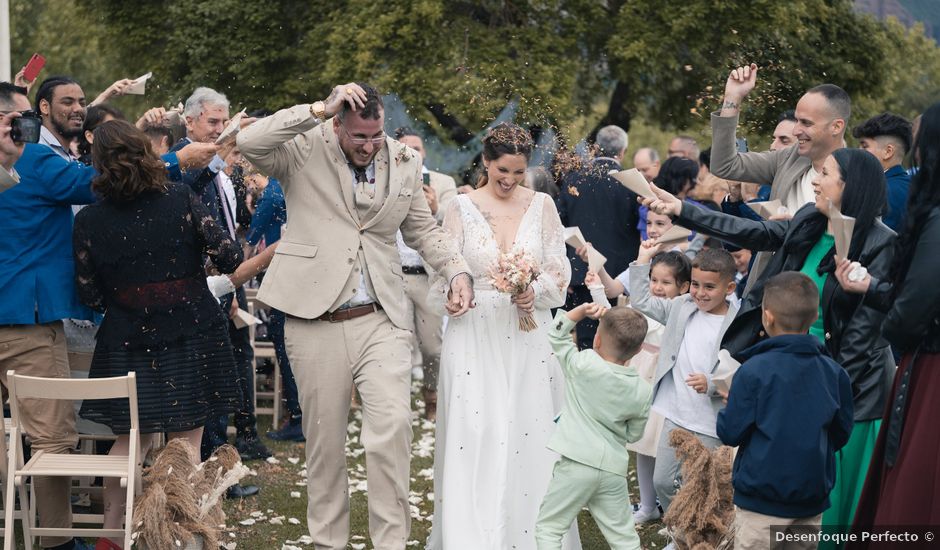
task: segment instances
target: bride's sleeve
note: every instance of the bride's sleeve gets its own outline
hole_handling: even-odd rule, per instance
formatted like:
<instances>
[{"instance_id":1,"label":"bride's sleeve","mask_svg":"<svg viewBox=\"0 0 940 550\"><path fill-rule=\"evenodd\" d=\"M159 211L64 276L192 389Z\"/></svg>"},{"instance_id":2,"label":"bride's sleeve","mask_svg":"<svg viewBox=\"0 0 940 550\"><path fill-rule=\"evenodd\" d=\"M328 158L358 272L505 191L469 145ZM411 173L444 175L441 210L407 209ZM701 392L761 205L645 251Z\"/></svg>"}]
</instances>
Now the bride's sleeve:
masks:
<instances>
[{"instance_id":1,"label":"bride's sleeve","mask_svg":"<svg viewBox=\"0 0 940 550\"><path fill-rule=\"evenodd\" d=\"M536 299L535 304L537 308L548 309L563 306L566 300L566 294L571 275L571 266L566 254L563 226L554 203L551 199L543 200L542 224L541 231L543 259L539 267L540 273L538 277L532 284Z\"/></svg>"},{"instance_id":2,"label":"bride's sleeve","mask_svg":"<svg viewBox=\"0 0 940 550\"><path fill-rule=\"evenodd\" d=\"M449 282L443 276L432 269L425 263L429 275L430 287L428 298L429 307L436 313L443 315L447 314L445 305L449 288ZM455 241L458 251L462 254L464 249L463 226L459 200L450 200L447 206L442 226L446 233Z\"/></svg>"}]
</instances>

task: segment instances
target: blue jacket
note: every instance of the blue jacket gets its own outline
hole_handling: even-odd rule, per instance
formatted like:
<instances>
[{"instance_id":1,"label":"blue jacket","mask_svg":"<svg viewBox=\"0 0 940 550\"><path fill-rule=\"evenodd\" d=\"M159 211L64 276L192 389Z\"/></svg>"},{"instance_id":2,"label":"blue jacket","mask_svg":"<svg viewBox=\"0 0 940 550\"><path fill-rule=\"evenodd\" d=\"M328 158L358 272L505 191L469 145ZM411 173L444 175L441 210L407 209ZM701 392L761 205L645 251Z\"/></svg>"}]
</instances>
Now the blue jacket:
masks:
<instances>
[{"instance_id":1,"label":"blue jacket","mask_svg":"<svg viewBox=\"0 0 940 550\"><path fill-rule=\"evenodd\" d=\"M279 182L271 177L267 186L263 192L250 222L250 228L246 236L246 241L251 245L255 245L264 237L266 245L270 245L280 240L282 226L287 220L287 216L285 198Z\"/></svg>"},{"instance_id":2,"label":"blue jacket","mask_svg":"<svg viewBox=\"0 0 940 550\"><path fill-rule=\"evenodd\" d=\"M0 194L0 278L0 324L30 324L50 322L66 318L91 318L91 311L80 304L75 292L72 240L73 204L88 204L96 201L89 185L96 173L93 168L63 159L47 146L38 144L26 144L23 154L15 165L21 182Z\"/></svg>"},{"instance_id":3,"label":"blue jacket","mask_svg":"<svg viewBox=\"0 0 940 550\"><path fill-rule=\"evenodd\" d=\"M885 172L888 205L887 212L882 221L886 225L896 232L900 232L903 223L906 210L906 205L910 187L911 177L901 165L896 165Z\"/></svg>"},{"instance_id":4,"label":"blue jacket","mask_svg":"<svg viewBox=\"0 0 940 550\"><path fill-rule=\"evenodd\" d=\"M727 406L718 414L717 433L724 444L740 447L733 467L734 503L743 509L767 515L791 518L812 517L830 508L829 495L835 481L835 452L846 444L853 426L853 394L848 375L828 354L825 348L815 337L808 335L781 335L763 341L738 353L744 362L734 376Z\"/></svg>"}]
</instances>

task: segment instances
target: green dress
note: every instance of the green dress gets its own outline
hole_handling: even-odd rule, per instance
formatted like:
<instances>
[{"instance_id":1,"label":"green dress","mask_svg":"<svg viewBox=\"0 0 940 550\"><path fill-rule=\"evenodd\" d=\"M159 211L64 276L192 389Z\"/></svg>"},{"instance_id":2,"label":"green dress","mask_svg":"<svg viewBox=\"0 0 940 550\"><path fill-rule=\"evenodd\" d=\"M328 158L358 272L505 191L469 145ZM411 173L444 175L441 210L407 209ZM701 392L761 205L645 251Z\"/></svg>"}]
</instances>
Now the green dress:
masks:
<instances>
[{"instance_id":1,"label":"green dress","mask_svg":"<svg viewBox=\"0 0 940 550\"><path fill-rule=\"evenodd\" d=\"M847 444L835 454L836 481L830 494L831 506L823 515L824 532L846 532L854 517L856 508L863 488L874 446L881 423L880 419L864 421L856 421ZM818 274L817 270L820 263L834 243L834 237L826 232L810 251L800 271L815 281L820 293L820 306L817 319L808 332L826 343L822 306L822 293L828 274ZM817 548L824 549L841 548L842 545L831 542L821 542Z\"/></svg>"}]
</instances>

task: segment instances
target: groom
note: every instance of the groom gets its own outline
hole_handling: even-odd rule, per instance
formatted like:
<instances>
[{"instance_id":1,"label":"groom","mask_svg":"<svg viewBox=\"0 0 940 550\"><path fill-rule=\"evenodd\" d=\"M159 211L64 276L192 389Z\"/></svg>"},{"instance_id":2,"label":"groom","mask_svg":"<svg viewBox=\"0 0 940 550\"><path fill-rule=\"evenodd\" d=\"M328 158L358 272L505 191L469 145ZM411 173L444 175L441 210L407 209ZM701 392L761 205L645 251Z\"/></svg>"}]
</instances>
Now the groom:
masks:
<instances>
[{"instance_id":1,"label":"groom","mask_svg":"<svg viewBox=\"0 0 940 550\"><path fill-rule=\"evenodd\" d=\"M385 135L382 97L370 85L353 83L336 86L326 100L285 109L244 129L236 139L244 157L266 174L279 180L284 190L290 220L257 297L287 314L285 330L287 352L295 373L303 414L308 479L308 525L316 550L344 550L349 534L349 505L345 447L351 390L354 383L362 399L363 423L361 441L366 451L370 536L376 550L403 550L410 535L409 485L412 432L410 398L411 350L402 272L395 234L400 229L407 245L416 249L432 268L451 283L446 305L449 315L460 316L470 308L474 296L468 268L450 237L436 225L422 191L421 158L412 150Z\"/></svg>"}]
</instances>

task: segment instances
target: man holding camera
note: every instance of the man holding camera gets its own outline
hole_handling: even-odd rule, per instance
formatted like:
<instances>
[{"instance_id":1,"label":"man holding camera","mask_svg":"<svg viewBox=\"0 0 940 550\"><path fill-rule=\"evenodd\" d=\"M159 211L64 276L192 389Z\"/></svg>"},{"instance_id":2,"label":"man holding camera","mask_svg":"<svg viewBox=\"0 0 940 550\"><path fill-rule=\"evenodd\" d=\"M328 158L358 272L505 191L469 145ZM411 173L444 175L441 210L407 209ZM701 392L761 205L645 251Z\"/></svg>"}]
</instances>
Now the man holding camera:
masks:
<instances>
[{"instance_id":1,"label":"man holding camera","mask_svg":"<svg viewBox=\"0 0 940 550\"><path fill-rule=\"evenodd\" d=\"M4 115L0 125L0 176L8 176L17 183L0 193L0 248L0 292L4 298L0 303L0 384L7 385L6 372L13 369L19 374L43 377L68 378L70 374L62 318L85 318L89 312L80 305L74 290L74 271L71 242L72 204L87 204L95 201L90 185L95 173L93 168L65 160L49 147L35 143L14 143L10 137L12 122L31 110L25 89L7 83L0 83L0 112ZM77 443L74 407L67 401L24 400L21 404L23 428L31 440L33 452L70 453ZM56 528L71 528L70 478L40 478L34 483L40 526ZM89 547L79 539L67 537L42 537L40 543L45 548L84 550ZM8 171L10 159L15 160L15 172Z\"/></svg>"}]
</instances>

